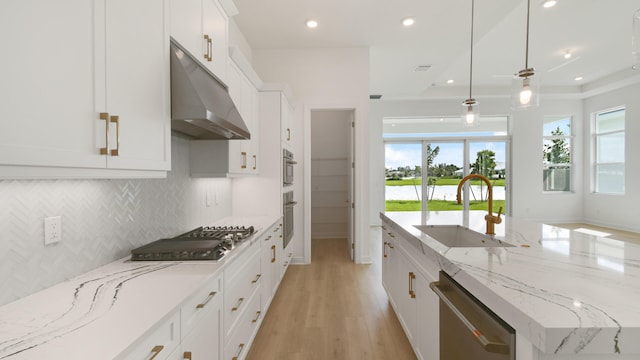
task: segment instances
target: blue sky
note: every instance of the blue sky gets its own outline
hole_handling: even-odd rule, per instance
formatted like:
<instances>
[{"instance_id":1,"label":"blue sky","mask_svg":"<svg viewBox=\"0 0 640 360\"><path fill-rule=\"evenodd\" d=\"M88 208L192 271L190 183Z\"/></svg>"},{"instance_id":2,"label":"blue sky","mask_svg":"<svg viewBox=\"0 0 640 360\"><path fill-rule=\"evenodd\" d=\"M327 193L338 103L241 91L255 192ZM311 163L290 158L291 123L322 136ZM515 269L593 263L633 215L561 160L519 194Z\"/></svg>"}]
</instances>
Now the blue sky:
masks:
<instances>
[{"instance_id":1,"label":"blue sky","mask_svg":"<svg viewBox=\"0 0 640 360\"><path fill-rule=\"evenodd\" d=\"M402 143L385 143L385 168L395 168L402 166L410 166L421 165L421 143L412 144ZM460 167L463 165L463 143L437 143L433 142L432 147L439 146L440 150L438 155L433 162L436 164L454 164ZM505 163L505 145L501 142L470 142L471 163L475 160L477 152L484 149L489 149L496 153L496 161Z\"/></svg>"}]
</instances>

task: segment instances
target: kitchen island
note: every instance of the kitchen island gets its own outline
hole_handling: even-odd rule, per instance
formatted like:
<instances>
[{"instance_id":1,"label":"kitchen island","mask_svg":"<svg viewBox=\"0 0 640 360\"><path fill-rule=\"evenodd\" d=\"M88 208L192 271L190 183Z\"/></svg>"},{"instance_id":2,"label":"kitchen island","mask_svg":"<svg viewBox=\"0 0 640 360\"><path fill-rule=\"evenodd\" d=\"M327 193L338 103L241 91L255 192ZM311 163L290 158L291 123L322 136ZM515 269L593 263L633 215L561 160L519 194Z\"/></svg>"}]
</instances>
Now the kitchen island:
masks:
<instances>
[{"instance_id":1,"label":"kitchen island","mask_svg":"<svg viewBox=\"0 0 640 360\"><path fill-rule=\"evenodd\" d=\"M508 217L495 226L496 238L514 246L482 247L447 247L425 234L413 225L426 225L459 224L484 234L485 228L484 212L392 212L381 215L384 228L395 233L395 237L425 268L432 267L447 273L485 305L516 330L516 359L640 359L640 246L616 240Z\"/></svg>"}]
</instances>

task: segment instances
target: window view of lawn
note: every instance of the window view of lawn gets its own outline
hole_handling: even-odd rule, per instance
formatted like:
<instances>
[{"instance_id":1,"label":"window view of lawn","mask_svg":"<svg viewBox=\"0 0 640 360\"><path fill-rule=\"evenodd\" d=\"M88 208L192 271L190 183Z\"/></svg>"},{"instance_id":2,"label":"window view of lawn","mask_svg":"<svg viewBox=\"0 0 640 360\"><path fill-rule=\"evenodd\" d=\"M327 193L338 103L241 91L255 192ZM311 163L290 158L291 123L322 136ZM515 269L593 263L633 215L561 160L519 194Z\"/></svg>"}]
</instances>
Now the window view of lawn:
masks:
<instances>
[{"instance_id":1,"label":"window view of lawn","mask_svg":"<svg viewBox=\"0 0 640 360\"><path fill-rule=\"evenodd\" d=\"M456 199L457 187L463 176L462 163L467 160L470 173L481 174L490 180L493 189L494 211L501 207L506 210L504 146L500 147L493 143L472 143L468 156L463 159L462 146L455 147L444 144L417 143L411 144L386 143L385 184L385 211L421 211L425 200L429 211L463 211L463 205L458 205ZM488 210L488 192L487 185L479 179L473 179L468 182L470 210ZM422 164L423 156L428 168L424 175L421 166L409 164ZM496 160L496 150L500 155ZM444 162L436 163L437 159Z\"/></svg>"}]
</instances>

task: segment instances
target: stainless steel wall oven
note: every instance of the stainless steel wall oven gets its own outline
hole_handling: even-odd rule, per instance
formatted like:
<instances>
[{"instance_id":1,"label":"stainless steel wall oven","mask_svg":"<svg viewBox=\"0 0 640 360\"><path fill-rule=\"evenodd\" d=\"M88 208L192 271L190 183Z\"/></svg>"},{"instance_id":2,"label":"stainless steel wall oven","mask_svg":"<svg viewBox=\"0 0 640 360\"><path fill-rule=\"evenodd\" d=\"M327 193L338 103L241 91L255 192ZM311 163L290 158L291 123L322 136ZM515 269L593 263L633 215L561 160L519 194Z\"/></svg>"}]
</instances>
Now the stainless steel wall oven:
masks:
<instances>
[{"instance_id":1,"label":"stainless steel wall oven","mask_svg":"<svg viewBox=\"0 0 640 360\"><path fill-rule=\"evenodd\" d=\"M283 193L283 249L288 245L292 238L294 233L294 206L298 203L293 200L293 191L290 191Z\"/></svg>"},{"instance_id":2,"label":"stainless steel wall oven","mask_svg":"<svg viewBox=\"0 0 640 360\"><path fill-rule=\"evenodd\" d=\"M293 160L293 156L292 152L286 149L283 149L283 185L286 186L293 185L294 175L294 171L293 167L297 162Z\"/></svg>"}]
</instances>

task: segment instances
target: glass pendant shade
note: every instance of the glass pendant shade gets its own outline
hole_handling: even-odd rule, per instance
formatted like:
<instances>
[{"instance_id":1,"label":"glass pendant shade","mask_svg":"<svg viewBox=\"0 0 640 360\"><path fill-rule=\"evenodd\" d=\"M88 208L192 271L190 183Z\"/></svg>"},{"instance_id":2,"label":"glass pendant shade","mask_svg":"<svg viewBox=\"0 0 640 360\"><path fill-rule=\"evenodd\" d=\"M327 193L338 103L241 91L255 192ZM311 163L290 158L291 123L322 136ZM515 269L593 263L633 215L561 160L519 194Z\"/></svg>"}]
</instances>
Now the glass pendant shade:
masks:
<instances>
[{"instance_id":1,"label":"glass pendant shade","mask_svg":"<svg viewBox=\"0 0 640 360\"><path fill-rule=\"evenodd\" d=\"M632 45L632 52L634 63L632 68L636 70L640 70L640 9L634 12L633 20L633 24Z\"/></svg>"},{"instance_id":2,"label":"glass pendant shade","mask_svg":"<svg viewBox=\"0 0 640 360\"><path fill-rule=\"evenodd\" d=\"M461 118L463 126L470 127L479 125L479 120L478 103L475 99L471 98L462 102L462 107Z\"/></svg>"},{"instance_id":3,"label":"glass pendant shade","mask_svg":"<svg viewBox=\"0 0 640 360\"><path fill-rule=\"evenodd\" d=\"M540 75L532 68L522 70L517 74L514 75L512 83L512 110L519 110L531 107L536 107L539 105L540 85Z\"/></svg>"}]
</instances>

